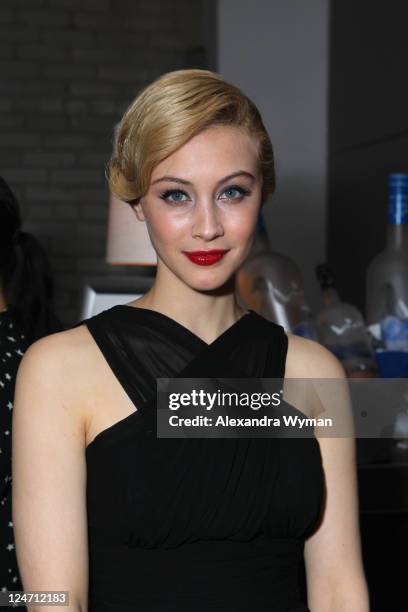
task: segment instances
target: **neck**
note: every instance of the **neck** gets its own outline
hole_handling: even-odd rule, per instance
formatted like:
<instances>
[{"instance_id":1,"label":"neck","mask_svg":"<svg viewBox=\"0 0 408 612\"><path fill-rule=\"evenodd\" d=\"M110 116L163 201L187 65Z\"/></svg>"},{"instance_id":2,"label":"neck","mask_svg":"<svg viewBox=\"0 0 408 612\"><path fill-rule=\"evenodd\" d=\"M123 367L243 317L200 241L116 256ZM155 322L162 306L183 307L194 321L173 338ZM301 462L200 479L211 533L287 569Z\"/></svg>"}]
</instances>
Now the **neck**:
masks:
<instances>
[{"instance_id":1,"label":"neck","mask_svg":"<svg viewBox=\"0 0 408 612\"><path fill-rule=\"evenodd\" d=\"M237 304L235 292L235 275L225 285L215 290L204 291L195 289L187 285L177 277L159 261L155 281L151 289L139 299L133 302L134 306L147 308L161 312L179 322L209 344L226 329L244 315L246 311Z\"/></svg>"},{"instance_id":2,"label":"neck","mask_svg":"<svg viewBox=\"0 0 408 612\"><path fill-rule=\"evenodd\" d=\"M408 224L403 223L401 224L389 224L387 227L387 247L390 249L408 249Z\"/></svg>"}]
</instances>

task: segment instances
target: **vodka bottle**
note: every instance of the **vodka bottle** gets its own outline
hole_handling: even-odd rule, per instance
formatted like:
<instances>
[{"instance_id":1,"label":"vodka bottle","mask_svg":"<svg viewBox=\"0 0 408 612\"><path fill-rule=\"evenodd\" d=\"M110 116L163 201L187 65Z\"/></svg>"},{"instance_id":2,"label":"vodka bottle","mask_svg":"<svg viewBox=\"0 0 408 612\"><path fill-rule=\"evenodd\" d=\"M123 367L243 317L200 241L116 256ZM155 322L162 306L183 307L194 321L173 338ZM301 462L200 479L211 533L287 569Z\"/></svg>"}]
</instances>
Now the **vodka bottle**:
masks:
<instances>
[{"instance_id":1,"label":"vodka bottle","mask_svg":"<svg viewBox=\"0 0 408 612\"><path fill-rule=\"evenodd\" d=\"M322 307L315 317L315 323L319 341L336 355L343 365L348 377L369 378L378 376L378 371L371 339L362 315L354 305L341 301L334 282L334 278L331 270L327 264L321 264L316 267L316 275L322 289Z\"/></svg>"},{"instance_id":2,"label":"vodka bottle","mask_svg":"<svg viewBox=\"0 0 408 612\"><path fill-rule=\"evenodd\" d=\"M305 298L302 276L295 262L288 257L271 250L269 244L262 213L260 212L257 225L257 231L252 251L247 259L238 271L236 279L237 297L243 307L252 309L268 319L283 326L285 330L300 335L316 339L316 334L312 321L312 314Z\"/></svg>"},{"instance_id":3,"label":"vodka bottle","mask_svg":"<svg viewBox=\"0 0 408 612\"><path fill-rule=\"evenodd\" d=\"M385 249L372 260L367 270L366 287L366 316L368 324L378 338L382 340L387 350L408 351L408 174L389 174L389 195L387 232Z\"/></svg>"}]
</instances>

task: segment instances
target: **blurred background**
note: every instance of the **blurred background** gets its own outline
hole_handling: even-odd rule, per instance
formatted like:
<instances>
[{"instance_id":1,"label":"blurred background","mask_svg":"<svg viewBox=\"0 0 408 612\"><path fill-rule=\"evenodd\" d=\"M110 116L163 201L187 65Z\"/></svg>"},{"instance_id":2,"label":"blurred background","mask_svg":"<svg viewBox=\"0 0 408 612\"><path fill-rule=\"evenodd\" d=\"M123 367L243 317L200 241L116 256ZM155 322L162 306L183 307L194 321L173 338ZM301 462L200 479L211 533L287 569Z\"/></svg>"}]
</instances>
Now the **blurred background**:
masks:
<instances>
[{"instance_id":1,"label":"blurred background","mask_svg":"<svg viewBox=\"0 0 408 612\"><path fill-rule=\"evenodd\" d=\"M111 154L114 126L138 91L163 72L184 67L213 67L216 59L215 7L213 2L134 0L2 0L0 7L0 56L1 120L0 157L1 173L12 188L21 206L25 229L34 232L46 247L55 273L57 311L66 326L76 322L82 298L81 283L91 276L108 277L135 273L126 266L114 267L105 262L108 212L108 196L103 167Z\"/></svg>"},{"instance_id":2,"label":"blurred background","mask_svg":"<svg viewBox=\"0 0 408 612\"><path fill-rule=\"evenodd\" d=\"M154 276L154 262L144 236L137 237L144 250L130 253L126 249L137 236L124 237L119 228L127 226L124 207L109 196L103 170L113 148L114 126L139 90L164 72L184 68L207 68L221 73L223 77L241 87L259 107L275 148L277 189L259 221L257 249L240 278L241 301L298 334L318 339L340 357L349 376L408 377L408 256L407 235L408 149L406 60L408 55L408 3L402 0L375 3L365 0L55 0L1 0L0 11L0 175L7 181L20 205L24 229L37 237L47 252L55 281L55 311L65 328L114 301L126 302L145 291ZM358 444L361 525L365 565L374 611L406 610L405 580L408 531L408 413L406 402L401 408L397 448L385 439ZM390 277L396 281L384 294L382 287ZM339 336L339 326L347 332Z\"/></svg>"}]
</instances>

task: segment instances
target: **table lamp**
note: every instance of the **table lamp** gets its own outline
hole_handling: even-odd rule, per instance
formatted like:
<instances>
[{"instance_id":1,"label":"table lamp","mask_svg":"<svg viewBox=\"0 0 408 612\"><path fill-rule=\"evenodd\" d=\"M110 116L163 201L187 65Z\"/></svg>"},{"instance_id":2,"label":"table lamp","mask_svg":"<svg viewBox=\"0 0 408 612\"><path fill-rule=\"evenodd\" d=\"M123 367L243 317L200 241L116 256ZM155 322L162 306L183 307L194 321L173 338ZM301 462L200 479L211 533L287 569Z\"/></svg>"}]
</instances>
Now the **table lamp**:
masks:
<instances>
[{"instance_id":1,"label":"table lamp","mask_svg":"<svg viewBox=\"0 0 408 612\"><path fill-rule=\"evenodd\" d=\"M106 261L112 265L157 266L157 260L156 253L152 246L145 222L142 222L137 219L134 211L129 204L110 194L107 236L107 244Z\"/></svg>"}]
</instances>

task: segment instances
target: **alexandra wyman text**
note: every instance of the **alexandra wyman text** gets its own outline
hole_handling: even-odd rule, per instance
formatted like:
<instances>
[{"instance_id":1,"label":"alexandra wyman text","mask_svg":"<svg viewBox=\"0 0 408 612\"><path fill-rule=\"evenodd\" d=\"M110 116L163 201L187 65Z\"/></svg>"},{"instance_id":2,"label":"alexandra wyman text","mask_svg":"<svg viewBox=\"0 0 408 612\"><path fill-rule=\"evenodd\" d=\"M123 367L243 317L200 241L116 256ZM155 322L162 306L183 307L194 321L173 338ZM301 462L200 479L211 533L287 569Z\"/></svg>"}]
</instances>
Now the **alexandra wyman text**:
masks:
<instances>
[{"instance_id":1,"label":"alexandra wyman text","mask_svg":"<svg viewBox=\"0 0 408 612\"><path fill-rule=\"evenodd\" d=\"M232 418L228 416L221 416L217 417L214 427L263 427L267 426L272 427L280 427L283 425L287 427L296 427L300 429L304 427L333 427L333 420L330 418L303 418L296 416L291 416L285 415L281 418L273 418L264 416L259 418ZM212 427L214 419L206 416L197 416L190 418L179 417L173 414L169 419L169 424L173 427Z\"/></svg>"}]
</instances>

